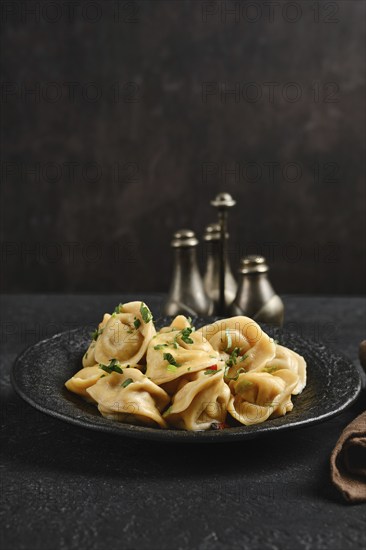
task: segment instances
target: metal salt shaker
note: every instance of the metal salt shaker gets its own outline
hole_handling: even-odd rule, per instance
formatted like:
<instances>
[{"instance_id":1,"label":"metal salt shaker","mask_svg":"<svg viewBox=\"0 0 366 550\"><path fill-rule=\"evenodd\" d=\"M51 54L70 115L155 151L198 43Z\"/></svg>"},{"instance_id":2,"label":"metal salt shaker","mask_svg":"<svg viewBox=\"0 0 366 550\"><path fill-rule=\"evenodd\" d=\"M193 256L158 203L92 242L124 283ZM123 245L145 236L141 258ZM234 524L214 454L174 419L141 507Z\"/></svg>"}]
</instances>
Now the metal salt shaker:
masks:
<instances>
[{"instance_id":1,"label":"metal salt shaker","mask_svg":"<svg viewBox=\"0 0 366 550\"><path fill-rule=\"evenodd\" d=\"M282 300L275 292L268 278L268 266L264 257L257 255L250 255L245 257L241 261L241 265L239 272L242 276L235 299L230 309L231 315L246 315L252 318L256 321L278 326L282 326L284 317L284 306Z\"/></svg>"},{"instance_id":2,"label":"metal salt shaker","mask_svg":"<svg viewBox=\"0 0 366 550\"><path fill-rule=\"evenodd\" d=\"M164 314L171 315L183 314L191 316L201 315L202 316L213 314L213 302L205 293L203 282L198 268L196 250L198 242L194 232L188 229L183 229L175 232L171 245L175 253L175 261L173 279L167 301L164 307Z\"/></svg>"},{"instance_id":3,"label":"metal salt shaker","mask_svg":"<svg viewBox=\"0 0 366 550\"><path fill-rule=\"evenodd\" d=\"M220 227L219 266L219 298L217 306L217 313L220 315L226 315L225 294L225 275L226 277L225 268L226 245L227 223L228 209L234 206L236 202L229 193L222 192L217 195L214 200L211 201L211 205L218 209L218 219Z\"/></svg>"},{"instance_id":4,"label":"metal salt shaker","mask_svg":"<svg viewBox=\"0 0 366 550\"><path fill-rule=\"evenodd\" d=\"M216 310L218 309L219 295L220 288L219 283L220 257L220 226L218 223L214 223L207 226L203 237L206 243L207 257L206 269L203 281L206 294L213 300ZM224 251L225 267L225 305L227 309L231 303L232 303L236 295L237 289L237 284L232 273L228 257L227 250ZM225 238L227 241L229 236L227 232Z\"/></svg>"}]
</instances>

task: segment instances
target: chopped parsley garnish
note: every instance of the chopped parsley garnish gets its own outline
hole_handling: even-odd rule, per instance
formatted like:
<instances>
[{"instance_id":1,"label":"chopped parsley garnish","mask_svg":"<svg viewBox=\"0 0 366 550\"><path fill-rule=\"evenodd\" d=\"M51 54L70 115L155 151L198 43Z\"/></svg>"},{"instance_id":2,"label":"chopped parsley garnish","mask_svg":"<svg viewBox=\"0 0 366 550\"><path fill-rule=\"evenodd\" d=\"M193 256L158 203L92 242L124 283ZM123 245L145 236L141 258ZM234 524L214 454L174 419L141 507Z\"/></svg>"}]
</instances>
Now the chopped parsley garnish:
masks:
<instances>
[{"instance_id":1,"label":"chopped parsley garnish","mask_svg":"<svg viewBox=\"0 0 366 550\"><path fill-rule=\"evenodd\" d=\"M133 324L134 324L135 329L138 329L140 327L141 323L141 321L135 317Z\"/></svg>"},{"instance_id":2,"label":"chopped parsley garnish","mask_svg":"<svg viewBox=\"0 0 366 550\"><path fill-rule=\"evenodd\" d=\"M226 329L225 332L227 339L227 345L226 350L228 351L232 346L232 340L231 336L230 331L229 329Z\"/></svg>"},{"instance_id":3,"label":"chopped parsley garnish","mask_svg":"<svg viewBox=\"0 0 366 550\"><path fill-rule=\"evenodd\" d=\"M174 349L178 349L179 347L179 345L176 340L177 340L177 339L179 335L178 333L177 335L174 339L169 345L171 345Z\"/></svg>"},{"instance_id":4,"label":"chopped parsley garnish","mask_svg":"<svg viewBox=\"0 0 366 550\"><path fill-rule=\"evenodd\" d=\"M176 366L172 364L168 364L167 369L168 371L172 372L176 372L177 370L177 366Z\"/></svg>"},{"instance_id":5,"label":"chopped parsley garnish","mask_svg":"<svg viewBox=\"0 0 366 550\"><path fill-rule=\"evenodd\" d=\"M213 365L215 366L210 367L206 370L204 371L204 375L208 375L213 374L218 372L217 367L217 365Z\"/></svg>"},{"instance_id":6,"label":"chopped parsley garnish","mask_svg":"<svg viewBox=\"0 0 366 550\"><path fill-rule=\"evenodd\" d=\"M225 369L225 378L228 380L232 380L236 381L241 373L246 372L247 372L245 368L242 367L237 370L236 375L235 375L231 377L227 375L227 373L230 368L228 365Z\"/></svg>"},{"instance_id":7,"label":"chopped parsley garnish","mask_svg":"<svg viewBox=\"0 0 366 550\"><path fill-rule=\"evenodd\" d=\"M134 382L134 380L130 378L126 379L121 385L121 387L125 388L130 385L130 384Z\"/></svg>"},{"instance_id":8,"label":"chopped parsley garnish","mask_svg":"<svg viewBox=\"0 0 366 550\"><path fill-rule=\"evenodd\" d=\"M100 368L106 372L108 373L115 372L122 374L124 372L123 371L118 360L116 359L112 359L108 365L99 364L99 368Z\"/></svg>"},{"instance_id":9,"label":"chopped parsley garnish","mask_svg":"<svg viewBox=\"0 0 366 550\"><path fill-rule=\"evenodd\" d=\"M123 305L121 302L119 305L115 307L114 312L115 314L122 313L123 311Z\"/></svg>"},{"instance_id":10,"label":"chopped parsley garnish","mask_svg":"<svg viewBox=\"0 0 366 550\"><path fill-rule=\"evenodd\" d=\"M163 355L163 359L167 361L168 361L169 365L174 365L172 366L178 367L181 365L177 363L172 354L168 353L164 353Z\"/></svg>"},{"instance_id":11,"label":"chopped parsley garnish","mask_svg":"<svg viewBox=\"0 0 366 550\"><path fill-rule=\"evenodd\" d=\"M236 347L235 347L233 351L231 353L229 358L226 362L226 365L230 367L234 366L237 362L238 357L240 353L240 348Z\"/></svg>"},{"instance_id":12,"label":"chopped parsley garnish","mask_svg":"<svg viewBox=\"0 0 366 550\"><path fill-rule=\"evenodd\" d=\"M184 343L185 342L187 344L193 344L194 342L190 337L191 334L193 330L192 328L187 327L181 331L181 337Z\"/></svg>"},{"instance_id":13,"label":"chopped parsley garnish","mask_svg":"<svg viewBox=\"0 0 366 550\"><path fill-rule=\"evenodd\" d=\"M274 366L268 366L263 368L263 372L266 372L271 374L272 373L280 369L279 368L279 367L272 365Z\"/></svg>"},{"instance_id":14,"label":"chopped parsley garnish","mask_svg":"<svg viewBox=\"0 0 366 550\"><path fill-rule=\"evenodd\" d=\"M100 376L100 379L107 376L105 375L107 374L104 374Z\"/></svg>"},{"instance_id":15,"label":"chopped parsley garnish","mask_svg":"<svg viewBox=\"0 0 366 550\"><path fill-rule=\"evenodd\" d=\"M165 417L170 414L172 407L171 405L163 414L163 417Z\"/></svg>"},{"instance_id":16,"label":"chopped parsley garnish","mask_svg":"<svg viewBox=\"0 0 366 550\"><path fill-rule=\"evenodd\" d=\"M92 335L90 335L92 339L96 341L98 337L102 334L104 329L103 328L99 329L99 328L97 329L90 334Z\"/></svg>"},{"instance_id":17,"label":"chopped parsley garnish","mask_svg":"<svg viewBox=\"0 0 366 550\"><path fill-rule=\"evenodd\" d=\"M168 347L168 345L166 342L165 344L161 344L154 346L154 350L160 350L166 348L164 347Z\"/></svg>"},{"instance_id":18,"label":"chopped parsley garnish","mask_svg":"<svg viewBox=\"0 0 366 550\"><path fill-rule=\"evenodd\" d=\"M192 319L189 315L189 317L187 317L187 320L191 327L192 327Z\"/></svg>"},{"instance_id":19,"label":"chopped parsley garnish","mask_svg":"<svg viewBox=\"0 0 366 550\"><path fill-rule=\"evenodd\" d=\"M147 323L149 323L152 319L153 317L151 312L147 306L142 302L141 301L140 312L144 322Z\"/></svg>"},{"instance_id":20,"label":"chopped parsley garnish","mask_svg":"<svg viewBox=\"0 0 366 550\"><path fill-rule=\"evenodd\" d=\"M226 361L226 365L229 367L231 367L237 364L238 360L240 362L244 360L249 356L245 354L242 356L240 356L240 352L241 352L240 348L237 347L236 346L230 355L229 359Z\"/></svg>"}]
</instances>

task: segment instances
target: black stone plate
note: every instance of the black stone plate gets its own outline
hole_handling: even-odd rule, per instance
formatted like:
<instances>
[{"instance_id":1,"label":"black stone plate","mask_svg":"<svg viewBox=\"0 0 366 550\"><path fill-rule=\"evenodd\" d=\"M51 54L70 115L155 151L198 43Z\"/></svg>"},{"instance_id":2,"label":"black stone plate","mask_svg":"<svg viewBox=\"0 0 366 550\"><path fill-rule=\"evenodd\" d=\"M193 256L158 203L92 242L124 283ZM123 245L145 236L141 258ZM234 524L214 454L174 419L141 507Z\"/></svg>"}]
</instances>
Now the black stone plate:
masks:
<instances>
[{"instance_id":1,"label":"black stone plate","mask_svg":"<svg viewBox=\"0 0 366 550\"><path fill-rule=\"evenodd\" d=\"M12 372L12 382L15 389L22 398L37 409L47 414L78 426L109 433L143 439L176 442L211 442L245 440L275 432L308 426L328 419L342 412L354 402L361 390L361 378L356 366L344 357L333 352L321 344L305 340L297 334L264 327L265 331L284 345L303 355L307 363L308 380L306 388L300 395L293 397L294 409L285 416L247 427L238 423L231 427L223 430L194 432L135 426L106 419L100 415L95 406L84 402L82 398L68 391L64 386L65 381L81 368L81 359L90 342L90 328L82 327L75 330L61 333L40 342L29 348L18 357ZM193 320L196 327L212 322L213 318ZM169 319L161 319L157 326L169 325Z\"/></svg>"}]
</instances>

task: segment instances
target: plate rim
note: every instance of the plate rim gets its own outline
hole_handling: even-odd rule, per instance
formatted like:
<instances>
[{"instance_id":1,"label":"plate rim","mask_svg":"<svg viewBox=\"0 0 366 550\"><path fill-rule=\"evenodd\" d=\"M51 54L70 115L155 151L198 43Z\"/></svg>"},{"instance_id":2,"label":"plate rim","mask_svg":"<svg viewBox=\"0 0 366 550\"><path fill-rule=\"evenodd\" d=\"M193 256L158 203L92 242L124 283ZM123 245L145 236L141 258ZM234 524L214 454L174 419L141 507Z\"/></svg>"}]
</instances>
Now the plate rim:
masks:
<instances>
[{"instance_id":1,"label":"plate rim","mask_svg":"<svg viewBox=\"0 0 366 550\"><path fill-rule=\"evenodd\" d=\"M285 327L280 329L289 337L299 338L303 341L316 347L323 347L331 352L333 356L343 360L350 366L352 366L357 379L352 395L334 410L328 411L315 417L277 425L269 425L265 422L253 425L261 427L251 431L252 426L240 426L219 430L194 431L170 429L160 429L123 423L110 420L113 424L98 424L88 420L70 416L57 410L50 408L35 400L25 392L18 383L17 376L17 371L24 357L31 351L65 335L72 335L90 328L86 325L81 325L71 330L62 331L28 346L16 357L11 369L10 378L13 389L23 400L35 409L47 415L78 427L102 433L106 433L116 436L123 436L131 438L158 442L181 443L203 443L243 441L265 436L280 432L308 427L318 424L341 414L355 402L361 393L362 385L361 374L358 367L342 353L327 347L325 344L308 339L293 331L287 331ZM276 326L270 328L276 331Z\"/></svg>"}]
</instances>

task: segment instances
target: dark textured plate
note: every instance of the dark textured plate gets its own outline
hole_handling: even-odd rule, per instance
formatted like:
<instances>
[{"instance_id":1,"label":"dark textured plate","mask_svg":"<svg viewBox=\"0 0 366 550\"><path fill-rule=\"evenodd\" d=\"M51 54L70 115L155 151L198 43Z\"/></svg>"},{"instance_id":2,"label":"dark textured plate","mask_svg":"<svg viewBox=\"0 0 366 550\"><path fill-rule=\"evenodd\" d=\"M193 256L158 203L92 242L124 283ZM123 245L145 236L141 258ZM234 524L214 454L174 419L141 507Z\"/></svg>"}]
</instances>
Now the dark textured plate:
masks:
<instances>
[{"instance_id":1,"label":"dark textured plate","mask_svg":"<svg viewBox=\"0 0 366 550\"><path fill-rule=\"evenodd\" d=\"M296 334L265 328L266 332L287 346L304 356L308 366L308 379L306 389L298 396L293 397L294 410L285 416L248 427L241 425L223 430L194 432L148 428L117 422L103 418L94 406L83 401L81 397L71 393L64 387L65 381L81 368L81 359L90 341L90 328L82 327L75 330L58 334L29 348L19 356L12 370L12 382L15 389L22 398L34 407L47 414L79 426L114 434L149 440L159 440L175 442L212 442L249 439L271 433L306 426L323 421L338 414L352 404L359 394L361 387L360 375L356 367L350 361L328 349L324 345L306 340ZM197 328L212 321L212 319L197 319L194 324ZM157 324L161 326L169 324L169 319L163 319Z\"/></svg>"}]
</instances>

